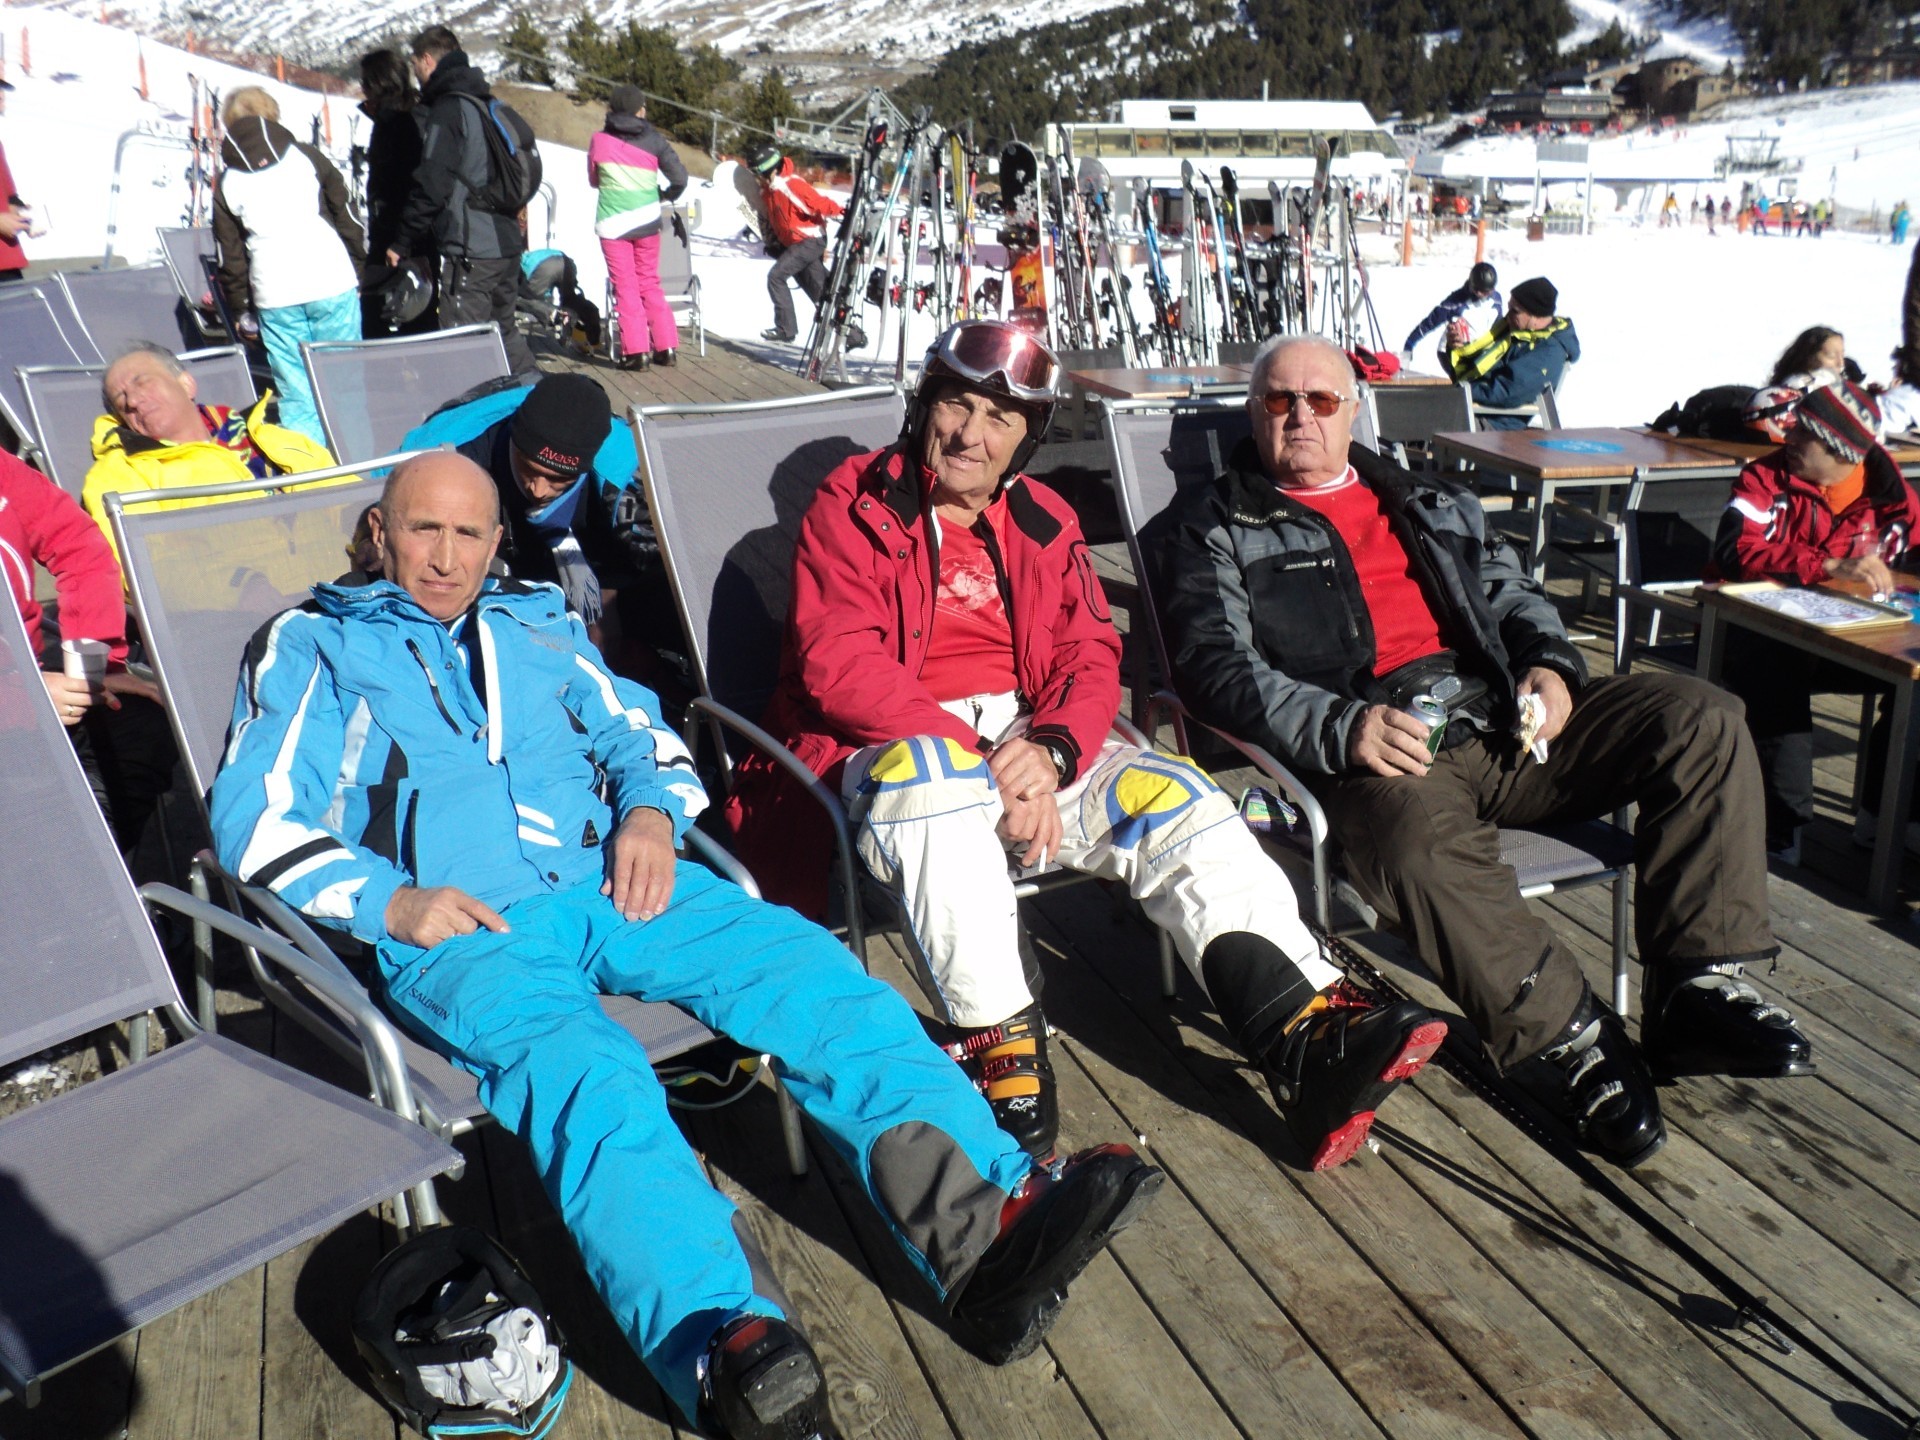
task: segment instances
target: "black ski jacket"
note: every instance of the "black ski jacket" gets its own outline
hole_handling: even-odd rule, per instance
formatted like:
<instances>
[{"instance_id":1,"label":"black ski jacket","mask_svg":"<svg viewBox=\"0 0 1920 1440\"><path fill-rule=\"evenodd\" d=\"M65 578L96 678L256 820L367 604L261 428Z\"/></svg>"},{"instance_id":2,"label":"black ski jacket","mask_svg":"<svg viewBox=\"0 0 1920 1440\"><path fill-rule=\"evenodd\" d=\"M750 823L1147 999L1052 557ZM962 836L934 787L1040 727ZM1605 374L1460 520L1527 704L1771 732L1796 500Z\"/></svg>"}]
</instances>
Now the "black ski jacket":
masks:
<instances>
[{"instance_id":1,"label":"black ski jacket","mask_svg":"<svg viewBox=\"0 0 1920 1440\"><path fill-rule=\"evenodd\" d=\"M474 208L470 198L489 178L491 159L484 132L484 104L492 98L488 83L461 50L443 55L422 91L418 109L421 128L421 154L391 247L403 257L434 254L478 260L519 257L525 243L515 218Z\"/></svg>"},{"instance_id":2,"label":"black ski jacket","mask_svg":"<svg viewBox=\"0 0 1920 1440\"><path fill-rule=\"evenodd\" d=\"M1222 476L1182 491L1142 537L1155 565L1157 591L1177 692L1199 718L1272 751L1285 764L1309 775L1346 772L1350 727L1365 707L1389 699L1374 673L1375 634L1350 552L1327 519L1289 497L1267 477L1251 439L1236 447ZM1460 484L1419 478L1357 443L1349 456L1362 481L1380 495L1391 525L1411 557L1415 577L1462 672L1486 680L1494 700L1493 724L1505 729L1514 722L1516 680L1534 665L1554 669L1577 691L1586 682L1585 666L1543 590L1529 577L1508 541L1488 529L1478 500Z\"/></svg>"}]
</instances>

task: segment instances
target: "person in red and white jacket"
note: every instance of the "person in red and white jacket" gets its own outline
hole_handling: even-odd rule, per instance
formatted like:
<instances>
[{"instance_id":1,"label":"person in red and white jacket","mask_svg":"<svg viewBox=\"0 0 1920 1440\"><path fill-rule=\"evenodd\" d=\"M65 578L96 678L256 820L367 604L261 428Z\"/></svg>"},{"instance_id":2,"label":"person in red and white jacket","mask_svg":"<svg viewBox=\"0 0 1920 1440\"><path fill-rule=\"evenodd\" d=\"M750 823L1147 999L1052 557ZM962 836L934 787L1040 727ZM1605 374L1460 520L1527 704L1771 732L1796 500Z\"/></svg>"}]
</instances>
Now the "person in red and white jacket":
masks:
<instances>
[{"instance_id":1,"label":"person in red and white jacket","mask_svg":"<svg viewBox=\"0 0 1920 1440\"><path fill-rule=\"evenodd\" d=\"M1119 642L1075 514L1061 497L1020 472L1050 424L1060 364L1041 342L1017 327L984 319L951 327L929 352L901 442L837 466L817 492L797 541L792 606L778 685L763 724L843 798L867 869L900 896L955 1056L984 1092L1001 1125L1037 1157L1051 1153L1058 1121L1042 1016L1022 963L1011 865L1031 875L1052 862L1126 884L1151 921L1167 931L1247 1055L1267 1070L1283 1114L1314 1169L1337 1165L1361 1146L1378 1103L1444 1039L1445 1026L1416 1004L1376 1008L1345 987L1300 919L1292 889L1240 820L1233 802L1189 759L1137 747L1111 729L1120 703ZM785 772L758 756L743 763L728 816L769 898L821 915L831 840L822 811Z\"/></svg>"},{"instance_id":2,"label":"person in red and white jacket","mask_svg":"<svg viewBox=\"0 0 1920 1440\"><path fill-rule=\"evenodd\" d=\"M844 213L841 204L823 195L796 173L792 160L771 146L760 149L751 159L751 168L760 181L762 202L767 218L771 252L778 252L767 282L775 313L775 325L761 334L763 339L790 343L798 337L798 326L789 281L794 279L817 307L825 291L828 278L823 261L826 248L826 222ZM859 348L865 342L856 325L849 332L849 348Z\"/></svg>"},{"instance_id":3,"label":"person in red and white jacket","mask_svg":"<svg viewBox=\"0 0 1920 1440\"><path fill-rule=\"evenodd\" d=\"M1707 578L1730 581L1774 580L1793 585L1817 585L1829 580L1857 582L1880 594L1896 588L1891 564L1909 550L1920 527L1920 499L1875 437L1881 416L1873 398L1863 387L1844 381L1810 391L1795 409L1797 422L1783 447L1748 464L1737 478L1717 532ZM1768 850L1786 863L1799 864L1799 831L1813 816L1813 730L1811 698L1814 693L1861 693L1868 682L1857 671L1750 633L1736 632L1729 645L1723 684L1746 702L1748 723L1758 750L1765 784ZM1891 724L1884 706L1869 738L1864 795L1878 797ZM1856 834L1871 839L1873 815L1864 811Z\"/></svg>"},{"instance_id":4,"label":"person in red and white jacket","mask_svg":"<svg viewBox=\"0 0 1920 1440\"><path fill-rule=\"evenodd\" d=\"M176 752L156 688L126 672L127 649L121 572L101 529L64 490L15 456L0 451L0 564L24 621L32 653L42 656L44 611L35 597L34 566L43 567L54 578L60 630L63 638L101 640L109 645L106 682L98 687L63 673L59 651L49 656L41 675L62 723L67 726L96 795L126 851L139 838L171 776Z\"/></svg>"}]
</instances>

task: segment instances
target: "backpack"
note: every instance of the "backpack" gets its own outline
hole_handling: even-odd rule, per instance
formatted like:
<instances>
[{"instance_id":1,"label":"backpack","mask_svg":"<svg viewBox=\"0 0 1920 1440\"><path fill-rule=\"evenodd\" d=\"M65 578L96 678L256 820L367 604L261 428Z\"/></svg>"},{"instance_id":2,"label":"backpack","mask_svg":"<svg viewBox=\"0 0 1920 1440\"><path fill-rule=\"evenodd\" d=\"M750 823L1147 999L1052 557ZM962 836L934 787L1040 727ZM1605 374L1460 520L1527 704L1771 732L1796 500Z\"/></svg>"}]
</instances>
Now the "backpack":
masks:
<instances>
[{"instance_id":1,"label":"backpack","mask_svg":"<svg viewBox=\"0 0 1920 1440\"><path fill-rule=\"evenodd\" d=\"M476 96L462 94L459 98L468 101L483 113L482 129L488 156L488 176L485 184L472 191L470 203L476 210L514 217L539 191L543 178L543 167L534 132L526 120L506 102L493 97L483 102Z\"/></svg>"},{"instance_id":2,"label":"backpack","mask_svg":"<svg viewBox=\"0 0 1920 1440\"><path fill-rule=\"evenodd\" d=\"M1682 404L1672 406L1649 424L1651 428L1676 436L1745 441L1765 438L1752 432L1747 412L1755 393L1748 385L1719 385L1696 392Z\"/></svg>"}]
</instances>

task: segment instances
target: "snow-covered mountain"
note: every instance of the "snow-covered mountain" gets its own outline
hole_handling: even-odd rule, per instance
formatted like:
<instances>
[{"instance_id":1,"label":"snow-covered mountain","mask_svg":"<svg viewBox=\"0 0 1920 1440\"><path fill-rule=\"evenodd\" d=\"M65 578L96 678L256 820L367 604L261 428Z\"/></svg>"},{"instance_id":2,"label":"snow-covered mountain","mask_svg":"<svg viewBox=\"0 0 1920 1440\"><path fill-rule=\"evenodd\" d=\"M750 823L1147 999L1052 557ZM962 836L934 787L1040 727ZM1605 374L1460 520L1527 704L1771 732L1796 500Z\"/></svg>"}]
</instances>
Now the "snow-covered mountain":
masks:
<instances>
[{"instance_id":1,"label":"snow-covered mountain","mask_svg":"<svg viewBox=\"0 0 1920 1440\"><path fill-rule=\"evenodd\" d=\"M476 52L507 28L515 10L526 9L555 36L584 8L604 24L669 25L685 43L709 43L744 60L790 58L818 63L845 56L854 69L878 61L930 62L957 44L986 40L1052 21L1072 19L1120 4L1125 0L1006 0L991 6L971 0L789 0L487 0L463 5L407 0L109 0L107 14L149 32L183 36L190 28L231 48L318 60L347 56L439 21L476 38ZM52 0L48 7L90 17L98 15L101 0Z\"/></svg>"}]
</instances>

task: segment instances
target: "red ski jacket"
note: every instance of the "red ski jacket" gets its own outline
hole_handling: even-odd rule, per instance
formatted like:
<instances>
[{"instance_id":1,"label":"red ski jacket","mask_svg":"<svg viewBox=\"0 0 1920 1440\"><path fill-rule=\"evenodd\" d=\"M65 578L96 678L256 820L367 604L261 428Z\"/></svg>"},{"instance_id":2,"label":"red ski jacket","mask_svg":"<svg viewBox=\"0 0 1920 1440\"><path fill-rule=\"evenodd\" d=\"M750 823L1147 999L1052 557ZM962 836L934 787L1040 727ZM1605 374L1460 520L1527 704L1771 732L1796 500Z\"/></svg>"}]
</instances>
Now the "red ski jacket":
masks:
<instances>
[{"instance_id":1,"label":"red ski jacket","mask_svg":"<svg viewBox=\"0 0 1920 1440\"><path fill-rule=\"evenodd\" d=\"M919 680L932 631L938 563L928 505L932 474L895 447L850 458L826 477L803 523L795 555L793 594L778 683L762 724L836 790L845 758L862 747L922 734L946 736L979 753L989 741L939 705ZM1009 611L1019 689L1033 712L1029 735L1056 738L1071 758L1068 780L1100 750L1118 710L1120 643L1076 517L1060 495L1022 475L1004 485L1010 524L996 538L1011 596ZM816 916L824 912L831 839L823 811L784 772L757 754L742 763L726 812L745 859L769 898Z\"/></svg>"},{"instance_id":2,"label":"red ski jacket","mask_svg":"<svg viewBox=\"0 0 1920 1440\"><path fill-rule=\"evenodd\" d=\"M0 451L0 564L23 618L34 655L40 652L42 608L34 597L33 569L36 563L54 576L62 631L68 637L109 641L111 669L124 669L127 652L125 641L125 608L120 570L98 524L65 492L38 471L11 455Z\"/></svg>"},{"instance_id":3,"label":"red ski jacket","mask_svg":"<svg viewBox=\"0 0 1920 1440\"><path fill-rule=\"evenodd\" d=\"M796 174L791 158L783 158L776 172L764 182L763 195L769 224L774 240L785 248L825 234L824 221L842 214L843 206L822 194Z\"/></svg>"},{"instance_id":4,"label":"red ski jacket","mask_svg":"<svg viewBox=\"0 0 1920 1440\"><path fill-rule=\"evenodd\" d=\"M1769 579L1812 585L1827 578L1823 563L1828 557L1846 558L1853 554L1856 538L1872 531L1883 557L1895 558L1920 536L1920 502L1890 455L1877 444L1866 454L1866 484L1862 495L1840 515L1832 514L1816 486L1787 472L1782 451L1749 462L1736 480L1716 537L1707 579L1739 581Z\"/></svg>"}]
</instances>

